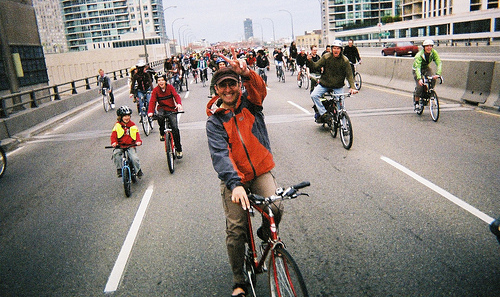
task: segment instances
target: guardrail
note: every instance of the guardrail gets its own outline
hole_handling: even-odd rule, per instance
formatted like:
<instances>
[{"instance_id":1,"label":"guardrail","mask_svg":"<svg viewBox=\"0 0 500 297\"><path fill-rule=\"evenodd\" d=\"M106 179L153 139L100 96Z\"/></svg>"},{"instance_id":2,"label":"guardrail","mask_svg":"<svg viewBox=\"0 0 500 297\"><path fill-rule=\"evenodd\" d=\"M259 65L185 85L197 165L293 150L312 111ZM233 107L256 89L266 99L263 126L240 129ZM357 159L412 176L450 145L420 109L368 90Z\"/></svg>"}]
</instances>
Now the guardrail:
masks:
<instances>
[{"instance_id":1,"label":"guardrail","mask_svg":"<svg viewBox=\"0 0 500 297\"><path fill-rule=\"evenodd\" d=\"M28 108L37 108L41 104L52 101L61 100L62 96L68 96L78 94L79 90L91 90L91 84L97 83L98 76L97 75L60 84L38 88L2 96L0 98L0 118L7 118L12 114L25 110ZM128 68L123 68L106 73L111 79L116 80L125 76L129 76ZM162 60L149 63L151 68L154 68L163 64L163 60Z\"/></svg>"}]
</instances>

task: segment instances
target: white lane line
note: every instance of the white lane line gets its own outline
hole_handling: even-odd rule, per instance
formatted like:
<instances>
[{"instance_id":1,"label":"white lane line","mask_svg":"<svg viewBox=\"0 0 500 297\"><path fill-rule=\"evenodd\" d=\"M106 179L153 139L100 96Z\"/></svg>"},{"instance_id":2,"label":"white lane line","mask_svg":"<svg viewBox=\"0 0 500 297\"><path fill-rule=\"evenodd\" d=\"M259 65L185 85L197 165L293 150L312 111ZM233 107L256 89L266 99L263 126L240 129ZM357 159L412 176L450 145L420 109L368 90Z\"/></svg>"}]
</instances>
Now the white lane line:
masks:
<instances>
[{"instance_id":1,"label":"white lane line","mask_svg":"<svg viewBox=\"0 0 500 297\"><path fill-rule=\"evenodd\" d=\"M296 107L302 111L307 114L311 114L311 112L297 104L291 101L286 101L290 104Z\"/></svg>"},{"instance_id":2,"label":"white lane line","mask_svg":"<svg viewBox=\"0 0 500 297\"><path fill-rule=\"evenodd\" d=\"M495 219L487 215L476 208L458 198L447 191L443 189L422 177L403 166L396 162L386 157L382 156L381 155L381 159L397 169L408 175L429 188L460 207L477 217L485 222L490 225Z\"/></svg>"},{"instance_id":3,"label":"white lane line","mask_svg":"<svg viewBox=\"0 0 500 297\"><path fill-rule=\"evenodd\" d=\"M137 212L120 252L106 284L104 291L104 293L111 293L116 291L119 284L121 280L133 246L141 224L152 195L154 186L150 185L146 191Z\"/></svg>"},{"instance_id":4,"label":"white lane line","mask_svg":"<svg viewBox=\"0 0 500 297\"><path fill-rule=\"evenodd\" d=\"M189 94L189 91L187 91L184 97L184 99L188 98Z\"/></svg>"}]
</instances>

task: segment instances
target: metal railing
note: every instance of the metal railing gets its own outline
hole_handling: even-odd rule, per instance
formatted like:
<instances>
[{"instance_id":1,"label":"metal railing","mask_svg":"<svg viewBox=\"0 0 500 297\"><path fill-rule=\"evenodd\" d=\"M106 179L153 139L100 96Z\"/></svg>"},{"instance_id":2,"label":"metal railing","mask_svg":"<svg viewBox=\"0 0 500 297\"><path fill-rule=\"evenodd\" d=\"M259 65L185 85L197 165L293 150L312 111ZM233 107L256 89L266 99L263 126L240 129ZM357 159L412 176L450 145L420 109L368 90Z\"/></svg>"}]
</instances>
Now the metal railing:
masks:
<instances>
[{"instance_id":1,"label":"metal railing","mask_svg":"<svg viewBox=\"0 0 500 297\"><path fill-rule=\"evenodd\" d=\"M6 118L15 113L31 108L37 108L41 104L62 99L62 97L78 94L78 92L89 90L91 89L91 84L97 85L98 76L96 75L60 84L38 88L2 96L0 98L0 118ZM129 76L129 67L105 73L111 78L115 80ZM163 60L160 61L149 62L151 68L155 68L163 64Z\"/></svg>"}]
</instances>

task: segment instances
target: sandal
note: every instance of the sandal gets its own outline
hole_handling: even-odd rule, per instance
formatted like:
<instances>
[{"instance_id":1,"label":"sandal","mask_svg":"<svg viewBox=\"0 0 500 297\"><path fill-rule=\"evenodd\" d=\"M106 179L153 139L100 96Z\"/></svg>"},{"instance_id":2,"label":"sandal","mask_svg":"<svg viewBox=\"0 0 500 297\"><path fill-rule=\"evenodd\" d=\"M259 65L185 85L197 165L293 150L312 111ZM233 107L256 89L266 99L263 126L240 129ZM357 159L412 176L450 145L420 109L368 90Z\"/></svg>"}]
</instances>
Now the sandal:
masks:
<instances>
[{"instance_id":1,"label":"sandal","mask_svg":"<svg viewBox=\"0 0 500 297\"><path fill-rule=\"evenodd\" d=\"M233 291L238 288L242 289L245 292L242 292L236 295L231 295L231 297L246 297L246 295L247 285L243 283L239 283L241 284L235 284L233 287Z\"/></svg>"}]
</instances>

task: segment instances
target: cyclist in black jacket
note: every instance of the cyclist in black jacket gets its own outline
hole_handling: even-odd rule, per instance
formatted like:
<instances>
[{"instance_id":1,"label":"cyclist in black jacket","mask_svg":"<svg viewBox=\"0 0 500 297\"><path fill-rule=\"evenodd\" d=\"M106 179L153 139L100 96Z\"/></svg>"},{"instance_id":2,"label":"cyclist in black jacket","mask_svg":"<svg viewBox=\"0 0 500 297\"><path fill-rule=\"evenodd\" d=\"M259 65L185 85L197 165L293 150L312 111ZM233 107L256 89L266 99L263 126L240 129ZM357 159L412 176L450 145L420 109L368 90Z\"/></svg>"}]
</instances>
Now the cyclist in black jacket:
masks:
<instances>
[{"instance_id":1,"label":"cyclist in black jacket","mask_svg":"<svg viewBox=\"0 0 500 297\"><path fill-rule=\"evenodd\" d=\"M98 85L99 90L100 94L104 88L106 88L109 94L110 98L111 109L115 109L115 103L112 84L110 78L106 75L105 74L103 69L99 69L99 73L97 85Z\"/></svg>"},{"instance_id":2,"label":"cyclist in black jacket","mask_svg":"<svg viewBox=\"0 0 500 297\"><path fill-rule=\"evenodd\" d=\"M349 39L348 44L348 45L344 47L344 49L343 53L349 60L351 64L352 73L354 74L355 72L354 65L352 65L357 63L357 62L361 63L361 60L357 47L353 45L353 39Z\"/></svg>"}]
</instances>

